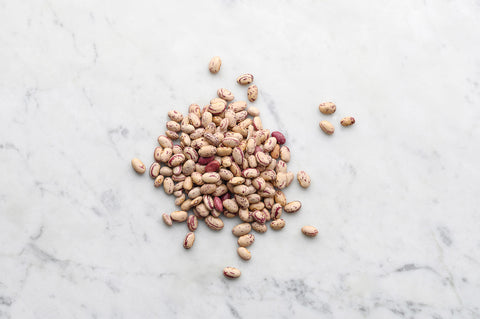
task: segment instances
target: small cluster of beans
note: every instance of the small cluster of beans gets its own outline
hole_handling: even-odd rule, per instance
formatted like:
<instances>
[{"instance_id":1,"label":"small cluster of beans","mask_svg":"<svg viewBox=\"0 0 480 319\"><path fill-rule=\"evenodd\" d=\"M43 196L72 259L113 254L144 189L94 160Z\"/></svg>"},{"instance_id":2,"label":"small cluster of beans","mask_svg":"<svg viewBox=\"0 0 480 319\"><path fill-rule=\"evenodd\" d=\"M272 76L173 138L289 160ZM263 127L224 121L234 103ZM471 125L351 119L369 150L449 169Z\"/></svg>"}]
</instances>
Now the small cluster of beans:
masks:
<instances>
[{"instance_id":1,"label":"small cluster of beans","mask_svg":"<svg viewBox=\"0 0 480 319\"><path fill-rule=\"evenodd\" d=\"M324 102L319 105L319 109L321 113L326 115L333 114L336 110L336 105L332 102ZM323 120L321 121L320 121L319 125L323 132L331 136L334 132L334 127L329 121ZM355 123L355 119L352 117L344 117L340 122L341 125L345 127L352 125Z\"/></svg>"},{"instance_id":2,"label":"small cluster of beans","mask_svg":"<svg viewBox=\"0 0 480 319\"><path fill-rule=\"evenodd\" d=\"M290 160L290 149L285 145L286 139L282 132L268 130L263 128L259 110L255 106L247 107L246 101L234 101L234 96L229 90L222 88L217 91L218 97L214 98L203 108L196 104L190 104L187 116L175 110L169 111L165 134L158 137L159 146L154 149L154 160L149 169L149 174L154 180L154 187L163 186L165 193L176 197L175 203L181 209L168 214L161 215L165 224L170 226L175 222L179 223L186 222L190 232L186 234L183 245L186 250L192 248L195 240L195 232L201 219L211 230L218 231L225 227L221 217L230 218L238 217L243 222L232 228L233 235L237 237L238 248L237 253L241 259L250 260L252 255L247 248L255 242L255 236L250 231L261 233L267 232L267 221L272 230L280 230L285 227L285 220L281 218L283 212L291 214L299 211L302 205L300 201L288 201L282 190L290 185L294 179L294 172L288 171L287 164ZM301 187L306 188L310 186L311 180L306 171L299 171L296 176ZM241 271L233 267L227 267L222 271L226 278L238 278ZM142 174L146 171L145 165L135 157L131 162L135 172ZM246 85L253 83L253 74L243 74L237 78L237 84ZM214 57L209 64L210 71L215 74L220 70L221 62L220 57ZM254 85L250 85L247 91L247 98L252 102L256 100L259 89ZM314 226L304 226L301 230L306 236L315 237L319 232Z\"/></svg>"}]
</instances>

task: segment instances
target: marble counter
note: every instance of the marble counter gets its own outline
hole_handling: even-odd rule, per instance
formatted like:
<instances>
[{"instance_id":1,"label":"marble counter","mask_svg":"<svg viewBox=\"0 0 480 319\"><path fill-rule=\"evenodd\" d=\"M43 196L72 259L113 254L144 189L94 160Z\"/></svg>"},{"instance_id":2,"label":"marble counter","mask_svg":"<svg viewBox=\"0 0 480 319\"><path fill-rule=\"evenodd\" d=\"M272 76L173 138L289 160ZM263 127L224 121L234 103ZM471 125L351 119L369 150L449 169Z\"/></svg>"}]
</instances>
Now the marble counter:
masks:
<instances>
[{"instance_id":1,"label":"marble counter","mask_svg":"<svg viewBox=\"0 0 480 319\"><path fill-rule=\"evenodd\" d=\"M0 318L480 318L480 126L480 3L476 1L377 1L240 1L69 1L49 0L41 1L0 1L0 175ZM234 83L237 74L253 72L260 94L254 105L261 110L264 127L285 132L292 155L289 170L306 170L312 177L312 186L305 191L295 183L285 191L289 200L300 199L304 206L298 214L286 216L285 230L260 234L251 249L252 261L244 262L237 257L235 238L229 233L236 220L226 220L223 232L212 232L201 222L194 248L188 251L181 246L187 226L165 227L160 214L174 210L173 198L154 188L150 177L134 174L129 161L135 156L150 164L157 137L163 132L168 109L186 110L190 103L206 104L221 86L230 88L237 97L246 98L245 88ZM224 279L220 271L228 264L242 269L242 277L233 281ZM335 100L338 112L328 117L317 112L319 102ZM206 66L214 54L223 58L221 73L212 76ZM317 124L322 119L330 119L338 128L332 137L322 133ZM321 233L314 240L304 237L298 229L305 224L316 225ZM354 127L341 128L338 121L349 114L357 118Z\"/></svg>"}]
</instances>

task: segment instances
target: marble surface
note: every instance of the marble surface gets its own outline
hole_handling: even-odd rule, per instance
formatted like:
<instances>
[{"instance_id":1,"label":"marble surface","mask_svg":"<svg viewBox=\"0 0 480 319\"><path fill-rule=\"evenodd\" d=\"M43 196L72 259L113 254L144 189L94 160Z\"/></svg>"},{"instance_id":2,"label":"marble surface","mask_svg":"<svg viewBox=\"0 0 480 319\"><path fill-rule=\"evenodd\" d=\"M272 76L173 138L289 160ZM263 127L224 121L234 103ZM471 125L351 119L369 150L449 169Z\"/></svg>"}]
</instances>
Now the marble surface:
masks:
<instances>
[{"instance_id":1,"label":"marble surface","mask_svg":"<svg viewBox=\"0 0 480 319\"><path fill-rule=\"evenodd\" d=\"M71 1L49 0L41 1L0 1L0 175L0 318L354 318L480 318L480 148L480 2L475 0L377 1L246 1ZM149 177L135 175L129 164L133 156L150 163L157 136L163 132L168 109L186 110L189 103L207 104L220 86L229 88L245 100L245 89L234 82L237 74L252 72L261 93L255 105L261 110L265 127L285 131L293 156L288 168L310 172L313 182L307 191L294 184L286 192L288 199L300 199L304 205L300 213L286 217L286 229L257 236L251 262L242 262L236 254L235 239L229 231L236 221L227 219L225 230L214 234L201 223L193 250L182 249L185 224L168 229L161 221L161 213L174 210L173 198L154 188ZM226 265L238 266L244 274L236 281L225 280L220 271ZM318 113L317 104L330 100L337 102L337 113L328 117ZM206 68L211 55L223 57L222 71L214 77ZM315 240L306 239L299 230L304 224L315 224L321 232ZM318 121L329 118L338 129L330 138L318 129ZM348 115L354 115L358 123L347 129L338 126L339 119Z\"/></svg>"}]
</instances>

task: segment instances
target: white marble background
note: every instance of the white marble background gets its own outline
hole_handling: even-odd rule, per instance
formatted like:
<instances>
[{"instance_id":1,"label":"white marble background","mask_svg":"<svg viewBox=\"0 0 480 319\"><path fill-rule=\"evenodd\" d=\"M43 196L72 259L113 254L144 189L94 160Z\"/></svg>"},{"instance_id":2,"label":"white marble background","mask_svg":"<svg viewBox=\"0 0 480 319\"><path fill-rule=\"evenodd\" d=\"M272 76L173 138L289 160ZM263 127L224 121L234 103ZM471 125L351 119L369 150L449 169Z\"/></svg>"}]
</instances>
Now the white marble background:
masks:
<instances>
[{"instance_id":1,"label":"white marble background","mask_svg":"<svg viewBox=\"0 0 480 319\"><path fill-rule=\"evenodd\" d=\"M313 1L122 1L0 0L0 318L195 318L480 318L480 167L480 4L479 0ZM245 89L235 84L235 77L242 72L253 72L261 94L255 105L261 109L265 127L285 131L292 153L291 170L308 170L314 182L306 192L295 184L287 192L288 199L300 199L305 207L296 215L286 217L287 225L283 232L260 234L251 250L254 258L248 263L238 259L229 219L223 232L214 233L201 224L193 250L185 251L182 246L185 224L169 229L159 221L162 213L174 210L173 199L154 187L147 176L136 176L129 164L134 155L150 163L157 136L163 132L168 109L185 110L190 103L206 104L219 87L231 88L236 95L245 98ZM338 112L328 118L337 124L335 136L325 136L317 126L322 117L316 106L327 99L337 102ZM238 281L225 281L220 270L227 265L238 266L244 273ZM213 54L223 57L222 71L215 76L208 73L207 64ZM304 224L315 224L321 232L315 240L306 239L298 230ZM340 117L354 115L358 123L346 130L337 126Z\"/></svg>"}]
</instances>

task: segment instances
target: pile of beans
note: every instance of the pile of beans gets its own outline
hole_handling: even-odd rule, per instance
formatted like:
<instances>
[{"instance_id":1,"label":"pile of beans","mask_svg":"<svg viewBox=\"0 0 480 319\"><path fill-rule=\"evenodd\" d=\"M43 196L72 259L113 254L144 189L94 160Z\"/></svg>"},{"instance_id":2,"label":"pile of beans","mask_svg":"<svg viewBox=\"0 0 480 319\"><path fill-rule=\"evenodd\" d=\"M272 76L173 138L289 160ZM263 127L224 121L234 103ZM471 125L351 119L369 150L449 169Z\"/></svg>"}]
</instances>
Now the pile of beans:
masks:
<instances>
[{"instance_id":1,"label":"pile of beans","mask_svg":"<svg viewBox=\"0 0 480 319\"><path fill-rule=\"evenodd\" d=\"M225 227L222 218L239 218L241 223L232 228L233 235L237 237L238 246L237 253L241 259L250 260L252 255L247 248L255 242L255 236L251 232L265 233L269 227L275 231L283 229L286 223L282 216L283 212L290 214L295 213L301 209L302 205L300 201L288 201L282 190L289 186L295 178L294 173L288 170L287 164L290 160L291 156L284 134L278 131L271 131L263 127L259 111L256 107L248 106L246 101L234 101L235 97L229 89L221 88L217 91L218 97L213 98L208 105L201 107L196 104L191 104L186 115L176 110L169 111L165 134L158 137L159 146L154 149L154 160L148 171L154 182L154 187L163 187L166 194L175 196L175 203L180 209L169 214L164 213L162 217L166 225L170 226L174 223L186 223L190 232L186 234L183 244L184 248L189 249L194 245L196 230L201 219L211 230L220 231ZM250 85L247 90L247 99L253 103L258 97L258 87L251 84L255 78L250 74L243 74L236 79L239 85ZM301 171L296 174L299 185L305 188L309 187L311 180L306 171ZM209 62L209 72L218 73L221 65L220 57L215 57ZM145 165L135 157L131 162L135 172L142 174L146 171ZM240 276L240 270L227 266L222 273L229 278L236 278ZM301 230L306 236L315 237L319 232L314 226L304 226Z\"/></svg>"}]
</instances>

